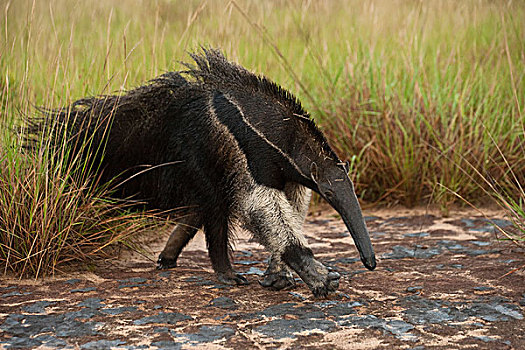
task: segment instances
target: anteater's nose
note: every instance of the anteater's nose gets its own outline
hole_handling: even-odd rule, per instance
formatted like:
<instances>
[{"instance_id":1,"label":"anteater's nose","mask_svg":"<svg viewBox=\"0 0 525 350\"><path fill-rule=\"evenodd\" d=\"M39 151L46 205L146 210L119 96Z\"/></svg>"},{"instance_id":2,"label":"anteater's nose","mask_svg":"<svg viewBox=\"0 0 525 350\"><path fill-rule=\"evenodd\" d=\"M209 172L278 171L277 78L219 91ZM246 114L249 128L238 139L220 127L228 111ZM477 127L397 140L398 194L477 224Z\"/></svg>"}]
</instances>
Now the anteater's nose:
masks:
<instances>
[{"instance_id":1,"label":"anteater's nose","mask_svg":"<svg viewBox=\"0 0 525 350\"><path fill-rule=\"evenodd\" d=\"M363 264L366 268L370 270L374 270L376 267L376 262L375 255L373 255L369 257L361 257L361 260Z\"/></svg>"}]
</instances>

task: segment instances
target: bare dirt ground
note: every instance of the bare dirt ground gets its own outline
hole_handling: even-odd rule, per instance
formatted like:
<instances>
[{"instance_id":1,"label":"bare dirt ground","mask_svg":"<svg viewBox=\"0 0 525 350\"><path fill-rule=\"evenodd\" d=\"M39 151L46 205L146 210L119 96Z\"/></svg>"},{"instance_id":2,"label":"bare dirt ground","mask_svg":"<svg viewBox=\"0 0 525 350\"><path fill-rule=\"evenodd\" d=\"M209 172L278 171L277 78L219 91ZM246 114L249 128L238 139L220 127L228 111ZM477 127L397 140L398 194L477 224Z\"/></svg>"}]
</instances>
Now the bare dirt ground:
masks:
<instances>
[{"instance_id":1,"label":"bare dirt ground","mask_svg":"<svg viewBox=\"0 0 525 350\"><path fill-rule=\"evenodd\" d=\"M0 281L0 349L24 348L137 349L173 349L196 348L223 349L394 349L525 349L525 251L510 242L497 240L493 225L477 212L459 211L446 218L424 210L396 210L366 211L365 216L378 259L378 268L371 273L363 267L347 230L334 212L322 210L308 215L304 230L317 258L342 274L339 291L325 299L315 299L300 280L294 289L283 291L266 290L257 283L265 269L266 252L245 234L238 235L234 257L236 270L245 274L252 284L241 287L230 287L219 284L211 270L201 232L182 254L177 269L156 271L154 262L138 254L127 254L117 262L100 262L89 272L79 272L36 281L5 278ZM167 236L146 243L157 255ZM501 226L510 225L500 213L494 212L489 216ZM516 268L516 272L502 276Z\"/></svg>"}]
</instances>

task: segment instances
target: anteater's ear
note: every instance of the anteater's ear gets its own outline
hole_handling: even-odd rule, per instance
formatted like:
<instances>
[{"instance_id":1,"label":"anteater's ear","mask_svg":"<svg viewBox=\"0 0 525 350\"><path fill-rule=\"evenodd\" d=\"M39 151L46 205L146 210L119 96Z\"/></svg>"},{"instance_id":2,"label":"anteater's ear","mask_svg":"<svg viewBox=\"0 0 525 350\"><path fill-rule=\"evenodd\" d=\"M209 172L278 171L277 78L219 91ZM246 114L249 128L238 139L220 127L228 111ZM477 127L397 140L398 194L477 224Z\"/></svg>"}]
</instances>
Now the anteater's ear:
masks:
<instances>
[{"instance_id":1,"label":"anteater's ear","mask_svg":"<svg viewBox=\"0 0 525 350\"><path fill-rule=\"evenodd\" d=\"M345 162L345 169L347 174L349 174L350 168L350 163L347 159Z\"/></svg>"},{"instance_id":2,"label":"anteater's ear","mask_svg":"<svg viewBox=\"0 0 525 350\"><path fill-rule=\"evenodd\" d=\"M310 167L310 171L311 177L314 182L314 183L318 184L318 168L315 162L312 162L311 166Z\"/></svg>"}]
</instances>

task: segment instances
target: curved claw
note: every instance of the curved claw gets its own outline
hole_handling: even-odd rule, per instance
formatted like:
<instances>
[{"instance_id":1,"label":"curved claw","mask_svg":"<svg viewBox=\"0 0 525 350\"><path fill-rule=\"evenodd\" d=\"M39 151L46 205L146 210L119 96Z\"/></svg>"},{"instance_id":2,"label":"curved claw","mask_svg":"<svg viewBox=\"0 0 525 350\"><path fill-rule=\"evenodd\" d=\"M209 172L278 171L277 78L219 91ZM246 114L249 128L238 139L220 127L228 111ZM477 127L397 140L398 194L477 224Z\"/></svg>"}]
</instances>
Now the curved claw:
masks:
<instances>
[{"instance_id":1,"label":"curved claw","mask_svg":"<svg viewBox=\"0 0 525 350\"><path fill-rule=\"evenodd\" d=\"M177 260L175 259L169 259L162 256L162 254L158 257L156 269L160 270L164 269L168 269L177 267Z\"/></svg>"},{"instance_id":2,"label":"curved claw","mask_svg":"<svg viewBox=\"0 0 525 350\"><path fill-rule=\"evenodd\" d=\"M217 277L220 282L229 285L248 285L249 281L243 276L233 271L222 273L217 273Z\"/></svg>"},{"instance_id":3,"label":"curved claw","mask_svg":"<svg viewBox=\"0 0 525 350\"><path fill-rule=\"evenodd\" d=\"M339 284L340 274L334 271L330 271L326 276L326 278L324 282L324 285L317 287L311 288L312 292L313 293L315 297L327 297L328 294L336 291L339 286Z\"/></svg>"},{"instance_id":4,"label":"curved claw","mask_svg":"<svg viewBox=\"0 0 525 350\"><path fill-rule=\"evenodd\" d=\"M279 290L295 287L295 281L291 273L287 271L282 271L279 273L265 273L263 281L259 281L259 284L264 287Z\"/></svg>"},{"instance_id":5,"label":"curved claw","mask_svg":"<svg viewBox=\"0 0 525 350\"><path fill-rule=\"evenodd\" d=\"M330 271L327 277L327 288L328 292L334 292L338 289L339 285L339 281L341 276L340 274L334 271Z\"/></svg>"}]
</instances>

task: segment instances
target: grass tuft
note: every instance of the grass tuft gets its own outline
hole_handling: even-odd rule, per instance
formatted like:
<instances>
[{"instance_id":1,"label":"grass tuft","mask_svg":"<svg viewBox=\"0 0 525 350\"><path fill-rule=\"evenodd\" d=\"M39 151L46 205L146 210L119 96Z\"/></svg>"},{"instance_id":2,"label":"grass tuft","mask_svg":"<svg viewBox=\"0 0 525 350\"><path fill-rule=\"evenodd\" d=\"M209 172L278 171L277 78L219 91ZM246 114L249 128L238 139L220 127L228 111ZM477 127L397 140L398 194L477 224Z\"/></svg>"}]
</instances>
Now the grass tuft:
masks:
<instances>
[{"instance_id":1,"label":"grass tuft","mask_svg":"<svg viewBox=\"0 0 525 350\"><path fill-rule=\"evenodd\" d=\"M132 246L132 236L159 224L158 218L152 213L131 211L132 202L111 200L111 184L98 184L89 167L96 166L91 160L70 156L73 145L68 143L67 134L55 120L50 125L46 125L43 132L29 135L27 129L22 129L26 133L13 133L14 125L6 125L0 148L0 262L3 272L25 277L37 277L53 273L66 263L77 261L88 261L95 258L111 257L118 245ZM91 140L83 140L81 145L74 145L80 148L80 152L91 147Z\"/></svg>"}]
</instances>

